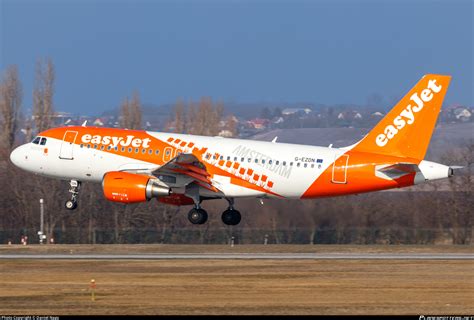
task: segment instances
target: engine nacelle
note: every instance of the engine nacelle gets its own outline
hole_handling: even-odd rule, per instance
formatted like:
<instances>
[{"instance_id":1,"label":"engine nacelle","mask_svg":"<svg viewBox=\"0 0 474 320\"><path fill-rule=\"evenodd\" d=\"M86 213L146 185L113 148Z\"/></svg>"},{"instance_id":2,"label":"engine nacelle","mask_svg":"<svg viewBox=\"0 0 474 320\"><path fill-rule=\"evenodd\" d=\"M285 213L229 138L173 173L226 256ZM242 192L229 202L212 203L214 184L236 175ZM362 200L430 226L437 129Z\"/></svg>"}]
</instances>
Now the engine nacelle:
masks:
<instances>
[{"instance_id":1,"label":"engine nacelle","mask_svg":"<svg viewBox=\"0 0 474 320\"><path fill-rule=\"evenodd\" d=\"M118 172L114 171L105 174L102 183L104 195L107 200L116 202L127 203L143 202L155 198L163 196L169 196L171 192L169 188L157 184L151 177L143 175L124 172Z\"/></svg>"}]
</instances>

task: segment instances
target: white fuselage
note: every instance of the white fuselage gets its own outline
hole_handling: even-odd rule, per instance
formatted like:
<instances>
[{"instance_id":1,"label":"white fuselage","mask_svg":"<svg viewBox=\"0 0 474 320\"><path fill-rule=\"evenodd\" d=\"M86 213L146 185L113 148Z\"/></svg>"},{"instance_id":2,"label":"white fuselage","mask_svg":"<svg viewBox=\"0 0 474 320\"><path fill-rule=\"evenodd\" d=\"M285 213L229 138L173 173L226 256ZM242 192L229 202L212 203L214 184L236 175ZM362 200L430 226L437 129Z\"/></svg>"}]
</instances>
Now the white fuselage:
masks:
<instances>
[{"instance_id":1,"label":"white fuselage","mask_svg":"<svg viewBox=\"0 0 474 320\"><path fill-rule=\"evenodd\" d=\"M168 133L146 132L152 136L162 141L171 138L178 139L187 139L191 137L196 146L206 146L211 154L219 153L224 161L228 160L241 163L273 181L275 186L272 191L286 198L299 198L317 177L333 163L335 158L345 152L341 149L301 145L215 137L195 136ZM159 150L158 155L152 145L145 151L153 154L154 161L143 161L133 158L135 147L130 155L126 152L128 147L118 147L118 153L104 151L89 144L73 144L70 151L73 157L65 159L60 156L66 144L61 140L48 137L45 145L38 145L31 143L26 144L18 148L12 156L12 160L23 169L42 175L67 180L71 180L101 182L106 172L115 171L135 170L145 172L159 168L161 164L165 163L175 156L176 150L170 150L171 154L167 154L167 150ZM214 175L213 179L227 196L236 197L259 196L261 192L229 183L230 178L225 175ZM206 162L217 165L221 158L202 159ZM239 175L238 170L222 166L226 171ZM121 148L125 148L125 153L121 152Z\"/></svg>"}]
</instances>

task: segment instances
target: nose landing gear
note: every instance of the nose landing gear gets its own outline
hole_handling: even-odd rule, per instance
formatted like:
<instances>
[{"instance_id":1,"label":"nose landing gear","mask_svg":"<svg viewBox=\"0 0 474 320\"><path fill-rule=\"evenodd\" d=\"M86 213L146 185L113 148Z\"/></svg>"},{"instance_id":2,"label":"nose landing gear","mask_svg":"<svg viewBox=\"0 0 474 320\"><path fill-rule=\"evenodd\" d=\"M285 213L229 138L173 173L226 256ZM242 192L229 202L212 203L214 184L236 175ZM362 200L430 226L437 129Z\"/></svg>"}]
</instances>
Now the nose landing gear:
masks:
<instances>
[{"instance_id":1,"label":"nose landing gear","mask_svg":"<svg viewBox=\"0 0 474 320\"><path fill-rule=\"evenodd\" d=\"M70 182L70 186L69 193L71 193L71 199L66 201L65 204L65 208L69 210L73 210L77 208L77 196L78 196L81 183L80 182L75 180L71 180Z\"/></svg>"}]
</instances>

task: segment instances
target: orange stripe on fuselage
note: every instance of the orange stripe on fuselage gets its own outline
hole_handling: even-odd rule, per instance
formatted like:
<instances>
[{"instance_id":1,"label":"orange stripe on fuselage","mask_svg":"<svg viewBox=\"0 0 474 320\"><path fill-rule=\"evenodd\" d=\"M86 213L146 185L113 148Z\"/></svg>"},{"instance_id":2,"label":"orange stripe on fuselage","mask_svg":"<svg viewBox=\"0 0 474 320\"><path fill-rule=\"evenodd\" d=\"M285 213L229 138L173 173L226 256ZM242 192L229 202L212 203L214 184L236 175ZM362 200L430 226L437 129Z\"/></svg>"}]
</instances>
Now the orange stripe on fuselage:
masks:
<instances>
[{"instance_id":1,"label":"orange stripe on fuselage","mask_svg":"<svg viewBox=\"0 0 474 320\"><path fill-rule=\"evenodd\" d=\"M77 131L78 133L75 142L76 145L83 144L85 149L88 144L93 150L95 145L99 146L94 150L105 152L159 165L164 164L163 157L164 148L170 147L170 145L150 135L145 131L108 128L86 127L65 127L61 128L55 128L47 130L38 135L54 138L59 140L63 140L65 131ZM107 144L87 142L87 143L83 142L83 137L87 135L105 137L111 137L120 138L127 140L128 135L142 140L150 138L149 147L145 148L141 146L137 147L131 145L123 146L119 143L117 151L113 149L107 150L107 146L112 145L112 142ZM175 151L174 147L170 159L174 157ZM159 155L155 154L156 149L160 150ZM133 148L131 152L127 152L129 148ZM149 150L153 150L153 154L149 154ZM138 147L138 153L135 152ZM123 147L125 151L121 151ZM142 153L144 149L146 153ZM100 149L104 146L103 150Z\"/></svg>"},{"instance_id":2,"label":"orange stripe on fuselage","mask_svg":"<svg viewBox=\"0 0 474 320\"><path fill-rule=\"evenodd\" d=\"M418 164L420 160L409 158L403 158L377 154L349 151L344 154L349 156L347 167L347 179L346 183L336 183L332 182L333 174L333 163L328 167L312 184L304 193L301 198L312 198L343 195L381 190L393 188L405 187L413 185L415 174L411 173L394 180L388 180L375 176L375 167L382 164L411 163Z\"/></svg>"},{"instance_id":3,"label":"orange stripe on fuselage","mask_svg":"<svg viewBox=\"0 0 474 320\"><path fill-rule=\"evenodd\" d=\"M113 149L107 151L107 146L112 144L103 145L105 149L101 150L102 143L98 145L97 151L105 152L122 156L129 158L159 165L163 165L174 157L179 150L171 143L180 143L181 139L168 138L166 142L160 140L149 134L145 131L109 128L85 127L65 127L49 129L39 134L41 136L54 138L62 141L66 131L77 131L78 133L75 143L77 145L84 144L84 146L91 145L91 151L95 143L86 143L82 142L84 136L87 135L105 137L105 136L121 138L123 140L127 139L127 136L132 136L139 139L150 139L148 148L139 147L138 153L135 152L136 147L130 146L124 146L124 152L120 143L117 151ZM208 149L204 147L201 149L193 148L192 152L205 166L207 171L211 176L218 175L231 177L231 183L250 189L270 194L281 197L282 196L249 182L214 165L212 165L204 161L204 154ZM172 153L168 158L164 153L166 148L171 148ZM160 150L158 155L155 153L157 149ZM128 148L132 148L132 152L128 152ZM149 154L149 150L153 150L153 154ZM220 155L217 153L215 155L217 159ZM142 153L143 149L145 149L146 153ZM250 168L249 172L254 172ZM167 160L163 160L164 156Z\"/></svg>"}]
</instances>

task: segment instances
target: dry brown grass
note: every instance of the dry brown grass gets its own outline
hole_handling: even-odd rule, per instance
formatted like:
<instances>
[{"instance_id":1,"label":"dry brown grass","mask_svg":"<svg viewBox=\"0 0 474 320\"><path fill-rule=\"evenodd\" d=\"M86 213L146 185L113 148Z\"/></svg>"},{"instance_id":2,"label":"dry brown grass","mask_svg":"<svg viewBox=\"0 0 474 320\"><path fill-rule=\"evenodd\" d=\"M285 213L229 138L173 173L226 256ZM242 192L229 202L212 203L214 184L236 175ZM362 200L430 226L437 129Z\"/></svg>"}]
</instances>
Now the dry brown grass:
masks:
<instances>
[{"instance_id":1,"label":"dry brown grass","mask_svg":"<svg viewBox=\"0 0 474 320\"><path fill-rule=\"evenodd\" d=\"M6 260L0 262L0 314L444 314L474 314L474 265L472 261L432 261L330 260L178 260L144 261ZM94 302L90 300L89 283L93 277L97 283L97 298Z\"/></svg>"}]
</instances>

